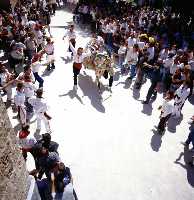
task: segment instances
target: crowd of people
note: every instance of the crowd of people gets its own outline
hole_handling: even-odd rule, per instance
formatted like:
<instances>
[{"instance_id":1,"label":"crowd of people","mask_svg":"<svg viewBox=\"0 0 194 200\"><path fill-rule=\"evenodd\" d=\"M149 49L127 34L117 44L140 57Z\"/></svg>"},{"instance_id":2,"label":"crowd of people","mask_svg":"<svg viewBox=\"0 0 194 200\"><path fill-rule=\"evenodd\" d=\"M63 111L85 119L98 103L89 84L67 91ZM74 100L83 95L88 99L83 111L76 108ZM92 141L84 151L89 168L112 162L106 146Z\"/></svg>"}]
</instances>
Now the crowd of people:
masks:
<instances>
[{"instance_id":1,"label":"crowd of people","mask_svg":"<svg viewBox=\"0 0 194 200\"><path fill-rule=\"evenodd\" d=\"M194 67L194 45L193 19L183 16L179 13L173 13L169 7L159 10L148 7L133 7L129 4L125 2L115 2L111 6L102 2L97 4L86 1L80 1L77 5L74 12L74 23L80 24L89 25L93 34L93 40L98 47L103 45L112 61L111 68L115 67L119 71L122 76L127 76L129 72L128 82L134 80L136 90L140 90L146 79L150 79L151 84L147 92L146 100L142 104L149 104L157 97L158 87L162 82L162 91L164 95L164 103L158 108L162 111L157 129L159 134L164 134L169 117L181 118L181 112L186 100L193 95ZM64 189L72 180L70 169L61 162L58 152L58 144L51 140L51 129L49 121L53 118L48 113L48 107L43 95L44 80L39 73L40 68L45 65L47 71L55 70L55 47L50 30L51 15L55 15L56 8L66 5L72 8L76 1L70 1L40 0L35 2L22 0L12 11L0 11L0 49L9 63L0 62L0 83L2 95L7 95L6 107L9 107L14 99L14 106L21 124L22 129L19 133L19 143L26 161L28 151L34 156L36 169L30 173L36 177L42 199L52 199L53 190L57 193L55 199L61 199L63 194ZM89 57L92 54L87 52L85 48L79 47L76 51L76 35L73 24L64 36L69 39L69 50L72 52L73 62L74 86L77 90L77 80L85 57ZM37 121L37 132L41 132L41 122L43 122L47 133L43 134L41 138L30 138L29 124L30 120L35 113ZM184 145L187 146L192 142L194 148L194 131L191 131ZM112 73L109 82L109 87L112 87L114 75ZM46 175L47 184L42 180L43 174ZM42 59L46 58L46 63L43 64ZM77 199L74 189L73 194L76 200ZM16 90L14 97L11 91ZM194 121L192 116L192 124Z\"/></svg>"},{"instance_id":2,"label":"crowd of people","mask_svg":"<svg viewBox=\"0 0 194 200\"><path fill-rule=\"evenodd\" d=\"M49 200L54 199L61 200L67 197L64 196L71 195L76 200L77 198L76 194L73 188L73 181L69 166L65 166L60 157L58 151L58 144L51 140L51 129L49 121L53 118L47 113L48 107L46 101L43 96L43 92L44 82L43 78L39 73L40 69L45 65L46 71L55 70L54 44L51 38L50 27L51 18L55 13L57 6L59 7L68 2L62 1L53 1L38 1L34 2L30 1L20 1L20 4L16 6L14 10L10 11L0 10L0 48L1 52L0 71L0 87L1 95L8 97L5 103L7 108L12 106L14 112L17 112L17 117L21 125L21 129L18 133L18 144L21 149L25 162L27 159L27 155L29 152L33 156L35 163L35 170L30 171L29 174L35 177L39 192L42 200ZM33 138L30 132L30 120L35 115L37 123L37 128ZM41 122L43 122L45 126L46 134L40 135L41 129ZM47 61L43 65L42 61L43 59Z\"/></svg>"},{"instance_id":3,"label":"crowd of people","mask_svg":"<svg viewBox=\"0 0 194 200\"><path fill-rule=\"evenodd\" d=\"M129 3L120 1L115 2L108 6L105 1L100 1L100 3L92 4L87 1L80 1L75 10L74 19L75 23L79 23L88 24L93 32L104 39L105 46L109 54L115 62L114 64L120 69L122 75L129 74L128 80L135 80L135 89L140 90L147 77L151 80L151 84L148 90L146 98L143 104L149 104L154 97L156 99L158 87L162 82L162 89L165 99L164 103L161 107L161 117L157 128L159 133L163 134L168 120L172 116L178 119L182 116L181 111L185 102L193 93L194 67L194 56L193 58L194 45L193 18L180 13L175 13L169 6L162 9L157 9L149 7L132 7Z\"/></svg>"}]
</instances>

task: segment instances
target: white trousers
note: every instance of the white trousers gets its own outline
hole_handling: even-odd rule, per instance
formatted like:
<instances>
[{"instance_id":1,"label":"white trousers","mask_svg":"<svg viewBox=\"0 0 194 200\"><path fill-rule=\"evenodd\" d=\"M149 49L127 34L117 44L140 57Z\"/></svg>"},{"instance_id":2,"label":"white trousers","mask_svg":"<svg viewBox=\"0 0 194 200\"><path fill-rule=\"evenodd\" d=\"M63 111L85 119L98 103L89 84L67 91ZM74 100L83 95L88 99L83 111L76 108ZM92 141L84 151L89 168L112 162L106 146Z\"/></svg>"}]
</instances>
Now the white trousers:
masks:
<instances>
[{"instance_id":1,"label":"white trousers","mask_svg":"<svg viewBox=\"0 0 194 200\"><path fill-rule=\"evenodd\" d=\"M6 87L5 90L7 93L7 100L11 100L12 98L12 85L10 85Z\"/></svg>"},{"instance_id":2,"label":"white trousers","mask_svg":"<svg viewBox=\"0 0 194 200\"><path fill-rule=\"evenodd\" d=\"M49 133L51 132L49 120L45 117L43 113L38 113L36 114L37 120L37 129L41 130L41 122L43 121L45 128L48 134Z\"/></svg>"},{"instance_id":3,"label":"white trousers","mask_svg":"<svg viewBox=\"0 0 194 200\"><path fill-rule=\"evenodd\" d=\"M55 60L55 59L54 55L48 55L47 54L46 59L47 64L53 63Z\"/></svg>"},{"instance_id":4,"label":"white trousers","mask_svg":"<svg viewBox=\"0 0 194 200\"><path fill-rule=\"evenodd\" d=\"M177 106L175 103L174 108L174 113L176 118L179 118L181 115L181 109L184 102L179 103Z\"/></svg>"},{"instance_id":5,"label":"white trousers","mask_svg":"<svg viewBox=\"0 0 194 200\"><path fill-rule=\"evenodd\" d=\"M25 107L20 106L19 108L18 106L18 114L22 125L26 125L26 111Z\"/></svg>"}]
</instances>

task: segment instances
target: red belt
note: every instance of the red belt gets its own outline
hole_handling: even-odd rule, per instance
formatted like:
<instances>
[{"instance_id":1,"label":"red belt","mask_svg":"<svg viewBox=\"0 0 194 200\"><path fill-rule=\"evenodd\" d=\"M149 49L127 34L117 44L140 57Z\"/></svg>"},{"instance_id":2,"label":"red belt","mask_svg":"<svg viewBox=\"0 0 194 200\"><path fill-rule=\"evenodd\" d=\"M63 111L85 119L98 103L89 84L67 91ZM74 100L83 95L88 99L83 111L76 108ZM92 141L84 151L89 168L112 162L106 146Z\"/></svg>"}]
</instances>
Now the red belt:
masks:
<instances>
[{"instance_id":1,"label":"red belt","mask_svg":"<svg viewBox=\"0 0 194 200\"><path fill-rule=\"evenodd\" d=\"M82 67L82 63L75 63L74 61L73 66L74 67L78 69L81 69Z\"/></svg>"}]
</instances>

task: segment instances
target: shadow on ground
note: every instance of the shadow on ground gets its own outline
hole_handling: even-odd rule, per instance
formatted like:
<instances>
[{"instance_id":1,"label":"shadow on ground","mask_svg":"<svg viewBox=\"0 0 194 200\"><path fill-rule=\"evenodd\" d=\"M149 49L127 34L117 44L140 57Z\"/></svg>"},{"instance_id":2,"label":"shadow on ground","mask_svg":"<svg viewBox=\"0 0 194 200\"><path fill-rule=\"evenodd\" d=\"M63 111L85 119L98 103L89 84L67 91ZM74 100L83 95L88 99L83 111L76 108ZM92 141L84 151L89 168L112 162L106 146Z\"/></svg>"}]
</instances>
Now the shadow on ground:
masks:
<instances>
[{"instance_id":1,"label":"shadow on ground","mask_svg":"<svg viewBox=\"0 0 194 200\"><path fill-rule=\"evenodd\" d=\"M98 111L104 113L105 113L105 108L102 103L101 98L101 96L98 91L97 85L92 79L92 77L86 74L84 75L80 74L79 77L79 86L81 89L83 93L83 96L87 96L90 100L91 101L91 105Z\"/></svg>"},{"instance_id":2,"label":"shadow on ground","mask_svg":"<svg viewBox=\"0 0 194 200\"><path fill-rule=\"evenodd\" d=\"M174 133L176 132L176 128L179 124L180 126L180 124L183 119L183 117L182 114L180 118L171 117L168 121L168 123L167 128L169 132Z\"/></svg>"},{"instance_id":3,"label":"shadow on ground","mask_svg":"<svg viewBox=\"0 0 194 200\"><path fill-rule=\"evenodd\" d=\"M84 104L81 97L78 95L76 90L74 89L73 89L68 92L68 93L60 95L58 96L61 97L68 96L72 99L76 98L80 103L84 105Z\"/></svg>"},{"instance_id":4,"label":"shadow on ground","mask_svg":"<svg viewBox=\"0 0 194 200\"><path fill-rule=\"evenodd\" d=\"M176 159L174 163L179 165L180 166L184 169L186 170L187 174L187 179L189 184L193 187L194 187L194 167L190 164L192 161L193 152L188 149L188 147L184 147L184 151L180 153L179 157ZM183 160L184 159L183 163L180 161L183 156Z\"/></svg>"},{"instance_id":5,"label":"shadow on ground","mask_svg":"<svg viewBox=\"0 0 194 200\"><path fill-rule=\"evenodd\" d=\"M151 130L153 131L153 135L151 139L150 145L151 145L152 150L158 152L161 146L162 142L162 135L158 134L156 130Z\"/></svg>"}]
</instances>

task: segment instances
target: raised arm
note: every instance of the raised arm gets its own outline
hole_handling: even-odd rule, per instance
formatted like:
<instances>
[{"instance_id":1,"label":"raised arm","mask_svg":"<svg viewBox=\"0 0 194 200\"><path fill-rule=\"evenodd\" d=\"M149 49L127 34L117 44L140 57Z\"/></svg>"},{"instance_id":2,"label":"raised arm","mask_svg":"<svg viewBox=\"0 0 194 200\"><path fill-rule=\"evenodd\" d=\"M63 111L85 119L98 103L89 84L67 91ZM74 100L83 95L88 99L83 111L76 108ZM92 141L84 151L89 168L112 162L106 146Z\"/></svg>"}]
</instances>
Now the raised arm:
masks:
<instances>
[{"instance_id":1,"label":"raised arm","mask_svg":"<svg viewBox=\"0 0 194 200\"><path fill-rule=\"evenodd\" d=\"M76 55L76 50L73 46L70 40L69 42L70 48L74 55Z\"/></svg>"}]
</instances>

